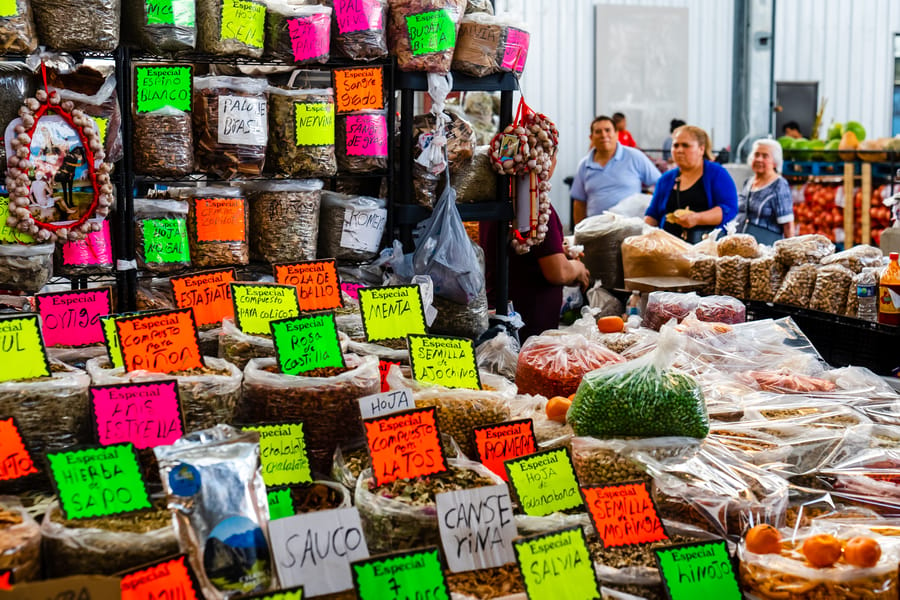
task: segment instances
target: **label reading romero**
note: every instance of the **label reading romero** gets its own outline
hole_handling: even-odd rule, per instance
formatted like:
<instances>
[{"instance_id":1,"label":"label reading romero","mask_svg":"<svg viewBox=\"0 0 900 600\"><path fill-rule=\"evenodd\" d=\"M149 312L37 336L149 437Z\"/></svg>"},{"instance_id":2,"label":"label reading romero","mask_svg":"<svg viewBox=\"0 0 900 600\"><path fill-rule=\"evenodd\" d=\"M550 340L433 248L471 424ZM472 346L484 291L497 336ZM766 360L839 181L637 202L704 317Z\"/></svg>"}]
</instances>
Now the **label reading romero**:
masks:
<instances>
[{"instance_id":1,"label":"label reading romero","mask_svg":"<svg viewBox=\"0 0 900 600\"><path fill-rule=\"evenodd\" d=\"M414 380L429 382L450 388L481 389L480 380L475 357L474 344L472 339L442 336L408 335L409 351Z\"/></svg>"},{"instance_id":2,"label":"label reading romero","mask_svg":"<svg viewBox=\"0 0 900 600\"><path fill-rule=\"evenodd\" d=\"M506 481L508 477L504 465L505 461L534 453L538 449L531 418L520 420L475 427L474 432L476 446L480 460L489 469Z\"/></svg>"}]
</instances>

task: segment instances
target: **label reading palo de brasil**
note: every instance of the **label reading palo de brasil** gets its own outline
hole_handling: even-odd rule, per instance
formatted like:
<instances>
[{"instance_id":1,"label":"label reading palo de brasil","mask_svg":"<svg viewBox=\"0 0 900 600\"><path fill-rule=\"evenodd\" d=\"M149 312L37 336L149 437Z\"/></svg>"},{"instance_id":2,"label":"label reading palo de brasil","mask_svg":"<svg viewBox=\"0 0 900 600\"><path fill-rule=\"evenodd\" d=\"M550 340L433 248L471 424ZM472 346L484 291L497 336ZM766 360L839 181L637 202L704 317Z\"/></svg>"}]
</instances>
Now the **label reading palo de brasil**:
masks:
<instances>
[{"instance_id":1,"label":"label reading palo de brasil","mask_svg":"<svg viewBox=\"0 0 900 600\"><path fill-rule=\"evenodd\" d=\"M295 112L295 142L297 146L310 146L331 145L335 144L334 119L334 105L330 103L311 103L295 102L294 106Z\"/></svg>"},{"instance_id":2,"label":"label reading palo de brasil","mask_svg":"<svg viewBox=\"0 0 900 600\"><path fill-rule=\"evenodd\" d=\"M450 388L481 389L480 377L478 372L473 340L466 338L443 336L408 335L410 359L414 380L432 383Z\"/></svg>"},{"instance_id":3,"label":"label reading palo de brasil","mask_svg":"<svg viewBox=\"0 0 900 600\"><path fill-rule=\"evenodd\" d=\"M141 449L172 444L183 435L184 431L176 380L148 382L89 387L99 442L103 446L121 443L132 443L136 448Z\"/></svg>"},{"instance_id":4,"label":"label reading palo de brasil","mask_svg":"<svg viewBox=\"0 0 900 600\"><path fill-rule=\"evenodd\" d=\"M235 281L235 269L227 269L170 278L177 308L189 308L193 310L196 323L198 327L221 324L224 318L234 319L234 306L232 300L230 283Z\"/></svg>"},{"instance_id":5,"label":"label reading palo de brasil","mask_svg":"<svg viewBox=\"0 0 900 600\"><path fill-rule=\"evenodd\" d=\"M668 539L662 523L645 482L630 482L621 484L582 487L582 494L598 534L605 548L649 543Z\"/></svg>"},{"instance_id":6,"label":"label reading palo de brasil","mask_svg":"<svg viewBox=\"0 0 900 600\"><path fill-rule=\"evenodd\" d=\"M728 552L725 540L679 545L655 550L657 560L665 587L671 600L692 600L698 598L714 598L718 600L740 600L742 597Z\"/></svg>"},{"instance_id":7,"label":"label reading palo de brasil","mask_svg":"<svg viewBox=\"0 0 900 600\"><path fill-rule=\"evenodd\" d=\"M298 291L300 311L314 311L338 308L343 306L340 283L335 259L324 259L324 260L304 261L293 263L278 263L273 265L275 279L277 283L296 286Z\"/></svg>"},{"instance_id":8,"label":"label reading palo de brasil","mask_svg":"<svg viewBox=\"0 0 900 600\"><path fill-rule=\"evenodd\" d=\"M143 316L121 317L114 320L123 357L125 371L144 370L163 373L171 373L193 369L203 369L204 365L200 351L197 331L191 309L180 309L170 311L158 312Z\"/></svg>"},{"instance_id":9,"label":"label reading palo de brasil","mask_svg":"<svg viewBox=\"0 0 900 600\"><path fill-rule=\"evenodd\" d=\"M308 460L302 422L267 425L256 425L243 428L247 430L257 431L260 436L260 457L262 466L264 483L266 487L311 482L312 479Z\"/></svg>"},{"instance_id":10,"label":"label reading palo de brasil","mask_svg":"<svg viewBox=\"0 0 900 600\"><path fill-rule=\"evenodd\" d=\"M377 341L406 338L410 334L426 334L424 311L419 285L408 286L397 286L362 288L358 290L362 318L367 341Z\"/></svg>"},{"instance_id":11,"label":"label reading palo de brasil","mask_svg":"<svg viewBox=\"0 0 900 600\"><path fill-rule=\"evenodd\" d=\"M48 452L47 457L53 481L58 493L61 508L66 519L76 519L100 517L152 508L140 473L140 469L133 445L129 444L117 444L100 448L91 448L70 451Z\"/></svg>"},{"instance_id":12,"label":"label reading palo de brasil","mask_svg":"<svg viewBox=\"0 0 900 600\"><path fill-rule=\"evenodd\" d=\"M505 462L509 480L515 490L522 508L527 515L536 516L545 516L551 513L581 506L583 503L568 448L559 448L532 454Z\"/></svg>"},{"instance_id":13,"label":"label reading palo de brasil","mask_svg":"<svg viewBox=\"0 0 900 600\"><path fill-rule=\"evenodd\" d=\"M537 451L537 444L531 419L520 420L481 426L473 428L476 447L480 460L486 467L506 481L508 477L504 464L508 460L531 454Z\"/></svg>"},{"instance_id":14,"label":"label reading palo de brasil","mask_svg":"<svg viewBox=\"0 0 900 600\"><path fill-rule=\"evenodd\" d=\"M601 596L590 555L582 528L577 526L550 533L523 538L514 541L514 548L528 597L535 598L561 600L598 600Z\"/></svg>"},{"instance_id":15,"label":"label reading palo de brasil","mask_svg":"<svg viewBox=\"0 0 900 600\"><path fill-rule=\"evenodd\" d=\"M447 465L440 439L440 433L436 423L434 406L397 413L387 416L364 420L367 442L371 459L374 480L379 485L399 479L409 479L447 471Z\"/></svg>"},{"instance_id":16,"label":"label reading palo de brasil","mask_svg":"<svg viewBox=\"0 0 900 600\"><path fill-rule=\"evenodd\" d=\"M49 364L38 321L38 315L30 315L0 318L0 358L4 367L0 370L0 381L5 381L19 379L27 379L51 376Z\"/></svg>"},{"instance_id":17,"label":"label reading palo de brasil","mask_svg":"<svg viewBox=\"0 0 900 600\"><path fill-rule=\"evenodd\" d=\"M104 338L100 318L110 314L112 306L111 290L107 287L102 288L64 292L55 292L35 295L35 302L42 321L42 330L45 344L50 347L62 345L69 346L85 346L104 342Z\"/></svg>"},{"instance_id":18,"label":"label reading palo de brasil","mask_svg":"<svg viewBox=\"0 0 900 600\"><path fill-rule=\"evenodd\" d=\"M449 12L445 10L437 10L428 12L407 16L406 21L409 41L413 55L417 56L430 53L441 52L455 47L456 39L456 26Z\"/></svg>"},{"instance_id":19,"label":"label reading palo de brasil","mask_svg":"<svg viewBox=\"0 0 900 600\"><path fill-rule=\"evenodd\" d=\"M38 472L26 447L14 416L0 420L0 455L2 459L0 463L0 481L7 481L21 478Z\"/></svg>"},{"instance_id":20,"label":"label reading palo de brasil","mask_svg":"<svg viewBox=\"0 0 900 600\"><path fill-rule=\"evenodd\" d=\"M149 263L189 263L190 259L186 219L149 219L143 221L144 245L144 262Z\"/></svg>"},{"instance_id":21,"label":"label reading palo de brasil","mask_svg":"<svg viewBox=\"0 0 900 600\"><path fill-rule=\"evenodd\" d=\"M200 600L202 597L199 585L185 554L133 570L122 576L121 585L122 600L145 600L150 598L186 600Z\"/></svg>"},{"instance_id":22,"label":"label reading palo de brasil","mask_svg":"<svg viewBox=\"0 0 900 600\"><path fill-rule=\"evenodd\" d=\"M399 598L418 598L432 600L450 600L450 595L442 569L438 548L427 548L422 550L386 555L352 563L354 585L361 600L381 600Z\"/></svg>"},{"instance_id":23,"label":"label reading palo de brasil","mask_svg":"<svg viewBox=\"0 0 900 600\"><path fill-rule=\"evenodd\" d=\"M277 359L283 374L297 375L322 368L345 368L345 361L340 345L334 313L310 315L270 322Z\"/></svg>"},{"instance_id":24,"label":"label reading palo de brasil","mask_svg":"<svg viewBox=\"0 0 900 600\"><path fill-rule=\"evenodd\" d=\"M296 286L276 284L253 284L231 283L231 293L234 305L235 322L242 332L251 335L267 335L271 333L270 322L299 316L299 300Z\"/></svg>"},{"instance_id":25,"label":"label reading palo de brasil","mask_svg":"<svg viewBox=\"0 0 900 600\"><path fill-rule=\"evenodd\" d=\"M235 40L241 43L254 48L263 48L266 10L265 4L248 0L222 0L220 40Z\"/></svg>"},{"instance_id":26,"label":"label reading palo de brasil","mask_svg":"<svg viewBox=\"0 0 900 600\"><path fill-rule=\"evenodd\" d=\"M192 66L150 66L140 65L135 67L136 89L136 109L138 113L146 113L168 107L187 112L191 110L192 72ZM192 11L194 4L190 2Z\"/></svg>"}]
</instances>

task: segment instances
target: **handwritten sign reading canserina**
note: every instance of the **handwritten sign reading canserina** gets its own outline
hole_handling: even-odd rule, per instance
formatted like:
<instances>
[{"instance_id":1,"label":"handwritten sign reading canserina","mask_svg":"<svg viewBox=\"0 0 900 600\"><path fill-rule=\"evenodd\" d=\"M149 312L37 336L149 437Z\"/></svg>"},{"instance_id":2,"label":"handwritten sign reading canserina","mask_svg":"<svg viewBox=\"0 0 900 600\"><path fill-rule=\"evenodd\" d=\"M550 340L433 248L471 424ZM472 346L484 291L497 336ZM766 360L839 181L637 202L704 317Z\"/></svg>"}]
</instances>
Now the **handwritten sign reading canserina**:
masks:
<instances>
[{"instance_id":1,"label":"handwritten sign reading canserina","mask_svg":"<svg viewBox=\"0 0 900 600\"><path fill-rule=\"evenodd\" d=\"M534 516L545 516L554 512L561 511L579 506L583 504L568 448L558 448L532 454L505 462L509 480L515 490L522 508L526 514Z\"/></svg>"},{"instance_id":2,"label":"handwritten sign reading canserina","mask_svg":"<svg viewBox=\"0 0 900 600\"><path fill-rule=\"evenodd\" d=\"M523 538L513 542L516 556L529 598L550 598L562 600L593 600L601 597L592 562L583 530L577 526L550 533Z\"/></svg>"},{"instance_id":3,"label":"handwritten sign reading canserina","mask_svg":"<svg viewBox=\"0 0 900 600\"><path fill-rule=\"evenodd\" d=\"M606 548L637 544L643 544L668 539L647 486L646 482L631 482L622 484L599 486L587 486L582 488L583 497L598 534Z\"/></svg>"},{"instance_id":4,"label":"handwritten sign reading canserina","mask_svg":"<svg viewBox=\"0 0 900 600\"><path fill-rule=\"evenodd\" d=\"M364 329L368 341L378 341L390 339L401 339L410 334L422 334L426 333L424 312L419 285L360 288L358 292Z\"/></svg>"},{"instance_id":5,"label":"handwritten sign reading canserina","mask_svg":"<svg viewBox=\"0 0 900 600\"><path fill-rule=\"evenodd\" d=\"M229 284L235 280L235 272L233 268L224 270L207 272L171 278L175 303L178 308L189 308L193 310L196 323L199 328L206 325L221 324L224 318L234 319L234 307Z\"/></svg>"},{"instance_id":6,"label":"handwritten sign reading canserina","mask_svg":"<svg viewBox=\"0 0 900 600\"><path fill-rule=\"evenodd\" d=\"M440 434L437 426L434 407L406 411L364 421L368 446L372 461L373 475L378 486L397 479L408 479L447 471L447 465L440 439Z\"/></svg>"},{"instance_id":7,"label":"handwritten sign reading canserina","mask_svg":"<svg viewBox=\"0 0 900 600\"><path fill-rule=\"evenodd\" d=\"M460 572L497 567L516 561L511 541L519 535L513 518L512 505L507 486L503 484L436 494L436 504L440 533L445 556L451 571Z\"/></svg>"},{"instance_id":8,"label":"handwritten sign reading canserina","mask_svg":"<svg viewBox=\"0 0 900 600\"><path fill-rule=\"evenodd\" d=\"M340 283L337 271L336 263L334 259L311 261L302 261L294 263L278 263L273 265L276 283L297 286L301 311L314 311L338 308L343 306Z\"/></svg>"},{"instance_id":9,"label":"handwritten sign reading canserina","mask_svg":"<svg viewBox=\"0 0 900 600\"><path fill-rule=\"evenodd\" d=\"M286 586L304 584L306 592L313 597L352 589L353 585L350 562L368 558L369 554L358 510L354 507L319 511L280 519L276 527L270 527L271 544L280 582Z\"/></svg>"},{"instance_id":10,"label":"handwritten sign reading canserina","mask_svg":"<svg viewBox=\"0 0 900 600\"><path fill-rule=\"evenodd\" d=\"M205 368L200 352L198 334L190 308L155 313L144 316L120 317L114 321L117 331L126 371L143 370L166 373Z\"/></svg>"},{"instance_id":11,"label":"handwritten sign reading canserina","mask_svg":"<svg viewBox=\"0 0 900 600\"><path fill-rule=\"evenodd\" d=\"M467 338L440 336L408 335L411 366L414 379L445 386L450 388L481 389L480 377L478 372L473 341Z\"/></svg>"},{"instance_id":12,"label":"handwritten sign reading canserina","mask_svg":"<svg viewBox=\"0 0 900 600\"><path fill-rule=\"evenodd\" d=\"M0 317L0 360L3 366L0 370L0 381L5 381L19 379L26 379L51 376L49 364L38 321L38 316L32 314L12 317Z\"/></svg>"},{"instance_id":13,"label":"handwritten sign reading canserina","mask_svg":"<svg viewBox=\"0 0 900 600\"><path fill-rule=\"evenodd\" d=\"M121 585L121 600L173 599L182 600L199 600L203 598L200 587L185 554L131 571L122 576Z\"/></svg>"},{"instance_id":14,"label":"handwritten sign reading canserina","mask_svg":"<svg viewBox=\"0 0 900 600\"><path fill-rule=\"evenodd\" d=\"M670 600L693 600L699 598L714 598L718 600L738 600L742 598L725 540L679 545L655 550L657 561Z\"/></svg>"},{"instance_id":15,"label":"handwritten sign reading canserina","mask_svg":"<svg viewBox=\"0 0 900 600\"><path fill-rule=\"evenodd\" d=\"M531 418L477 427L473 428L476 446L480 461L493 472L507 481L507 476L504 461L531 454L537 451L537 444L533 429L533 423Z\"/></svg>"},{"instance_id":16,"label":"handwritten sign reading canserina","mask_svg":"<svg viewBox=\"0 0 900 600\"><path fill-rule=\"evenodd\" d=\"M141 449L172 444L183 435L184 431L176 380L97 386L91 386L90 392L99 443L103 446L120 443L132 443L136 448Z\"/></svg>"},{"instance_id":17,"label":"handwritten sign reading canserina","mask_svg":"<svg viewBox=\"0 0 900 600\"><path fill-rule=\"evenodd\" d=\"M104 339L100 317L109 315L112 309L111 289L107 287L103 288L57 292L35 295L35 302L42 321L42 329L45 345L50 347L62 345L71 346L84 346L101 343Z\"/></svg>"},{"instance_id":18,"label":"handwritten sign reading canserina","mask_svg":"<svg viewBox=\"0 0 900 600\"><path fill-rule=\"evenodd\" d=\"M234 304L235 322L242 332L252 335L270 335L270 322L278 320L291 318L299 316L299 301L296 286L276 284L255 284L231 283L232 297Z\"/></svg>"}]
</instances>

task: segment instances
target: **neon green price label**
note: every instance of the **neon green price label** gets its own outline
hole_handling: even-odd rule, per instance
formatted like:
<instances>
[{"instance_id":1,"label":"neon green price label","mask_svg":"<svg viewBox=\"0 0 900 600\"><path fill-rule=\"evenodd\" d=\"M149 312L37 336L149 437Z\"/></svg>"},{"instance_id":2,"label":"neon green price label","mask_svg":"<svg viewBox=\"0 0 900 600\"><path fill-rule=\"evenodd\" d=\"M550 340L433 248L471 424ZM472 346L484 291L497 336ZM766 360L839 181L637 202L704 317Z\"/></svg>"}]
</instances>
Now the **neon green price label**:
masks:
<instances>
[{"instance_id":1,"label":"neon green price label","mask_svg":"<svg viewBox=\"0 0 900 600\"><path fill-rule=\"evenodd\" d=\"M105 316L100 318L101 323L103 328L103 332L109 358L114 368L124 368L124 361L115 323L115 316Z\"/></svg>"},{"instance_id":2,"label":"neon green price label","mask_svg":"<svg viewBox=\"0 0 900 600\"><path fill-rule=\"evenodd\" d=\"M297 146L335 145L334 123L334 106L329 103L299 103L294 103L295 117L295 142Z\"/></svg>"},{"instance_id":3,"label":"neon green price label","mask_svg":"<svg viewBox=\"0 0 900 600\"><path fill-rule=\"evenodd\" d=\"M252 600L302 600L304 597L304 589L302 585L298 587L287 590L283 590L276 592L251 596Z\"/></svg>"},{"instance_id":4,"label":"neon green price label","mask_svg":"<svg viewBox=\"0 0 900 600\"><path fill-rule=\"evenodd\" d=\"M143 221L144 243L144 259L146 263L186 263L190 261L186 219L152 219Z\"/></svg>"},{"instance_id":5,"label":"neon green price label","mask_svg":"<svg viewBox=\"0 0 900 600\"><path fill-rule=\"evenodd\" d=\"M192 66L156 66L140 65L135 67L135 76L136 88L135 95L136 109L138 113L147 113L167 107L171 107L182 111L191 111L192 75Z\"/></svg>"},{"instance_id":6,"label":"neon green price label","mask_svg":"<svg viewBox=\"0 0 900 600\"><path fill-rule=\"evenodd\" d=\"M339 340L334 314L328 313L270 322L276 354L282 373L297 375L319 368L336 367L344 367L345 363Z\"/></svg>"},{"instance_id":7,"label":"neon green price label","mask_svg":"<svg viewBox=\"0 0 900 600\"><path fill-rule=\"evenodd\" d=\"M270 516L270 520L274 520L286 517L293 516L295 513L290 489L285 488L268 491L267 496Z\"/></svg>"},{"instance_id":8,"label":"neon green price label","mask_svg":"<svg viewBox=\"0 0 900 600\"><path fill-rule=\"evenodd\" d=\"M719 600L740 600L742 597L728 552L725 540L679 545L655 551L663 580L672 600L685 600L697 598L715 598Z\"/></svg>"},{"instance_id":9,"label":"neon green price label","mask_svg":"<svg viewBox=\"0 0 900 600\"><path fill-rule=\"evenodd\" d=\"M251 47L263 49L265 19L266 9L264 4L248 0L223 0L222 8L220 40L234 40Z\"/></svg>"},{"instance_id":10,"label":"neon green price label","mask_svg":"<svg viewBox=\"0 0 900 600\"><path fill-rule=\"evenodd\" d=\"M7 225L7 220L9 216L9 196L0 196L0 243L13 244L31 244L35 242L34 238L29 234L20 231Z\"/></svg>"},{"instance_id":11,"label":"neon green price label","mask_svg":"<svg viewBox=\"0 0 900 600\"><path fill-rule=\"evenodd\" d=\"M545 516L551 513L581 506L583 503L568 448L559 448L527 455L519 458L508 460L504 463L509 477L525 513L532 516Z\"/></svg>"},{"instance_id":12,"label":"neon green price label","mask_svg":"<svg viewBox=\"0 0 900 600\"><path fill-rule=\"evenodd\" d=\"M79 450L47 453L53 480L59 496L60 504L66 518L75 519L100 517L152 508L145 485L141 477L139 464L133 445L129 443Z\"/></svg>"},{"instance_id":13,"label":"neon green price label","mask_svg":"<svg viewBox=\"0 0 900 600\"><path fill-rule=\"evenodd\" d=\"M146 0L146 6L147 25L159 24L164 25L173 25L181 27L193 27L195 22L195 10L193 0Z\"/></svg>"},{"instance_id":14,"label":"neon green price label","mask_svg":"<svg viewBox=\"0 0 900 600\"><path fill-rule=\"evenodd\" d=\"M0 381L37 378L51 376L45 347L43 341L37 315L28 315L0 319L0 358L4 367L0 370Z\"/></svg>"},{"instance_id":15,"label":"neon green price label","mask_svg":"<svg viewBox=\"0 0 900 600\"><path fill-rule=\"evenodd\" d=\"M449 600L450 596L442 569L438 548L430 548L425 550L394 554L351 563L355 585L361 600L382 600L386 598L426 598L430 600Z\"/></svg>"},{"instance_id":16,"label":"neon green price label","mask_svg":"<svg viewBox=\"0 0 900 600\"><path fill-rule=\"evenodd\" d=\"M14 17L18 15L18 9L16 0L0 0L0 18L5 18Z\"/></svg>"},{"instance_id":17,"label":"neon green price label","mask_svg":"<svg viewBox=\"0 0 900 600\"><path fill-rule=\"evenodd\" d=\"M267 335L271 334L270 323L274 321L299 317L299 301L297 287L293 285L271 284L252 284L230 283L236 324L244 333L254 335Z\"/></svg>"},{"instance_id":18,"label":"neon green price label","mask_svg":"<svg viewBox=\"0 0 900 600\"><path fill-rule=\"evenodd\" d=\"M426 326L420 289L417 284L407 286L392 286L376 288L362 288L358 290L363 325L367 341L378 341L390 339L402 339L411 334L426 334Z\"/></svg>"},{"instance_id":19,"label":"neon green price label","mask_svg":"<svg viewBox=\"0 0 900 600\"><path fill-rule=\"evenodd\" d=\"M91 118L97 127L101 143L105 144L108 130L109 119L107 118L92 116Z\"/></svg>"},{"instance_id":20,"label":"neon green price label","mask_svg":"<svg viewBox=\"0 0 900 600\"><path fill-rule=\"evenodd\" d=\"M453 388L460 388L481 390L480 380L476 362L474 344L472 339L443 336L408 335L410 357L414 379Z\"/></svg>"},{"instance_id":21,"label":"neon green price label","mask_svg":"<svg viewBox=\"0 0 900 600\"><path fill-rule=\"evenodd\" d=\"M445 9L406 16L408 36L413 55L419 55L444 51L455 47L456 39L456 26L450 14Z\"/></svg>"},{"instance_id":22,"label":"neon green price label","mask_svg":"<svg viewBox=\"0 0 900 600\"><path fill-rule=\"evenodd\" d=\"M256 431L260 433L260 452L264 482L267 487L300 483L311 482L312 478L306 450L306 446L302 423L285 423L265 426L256 425L243 428Z\"/></svg>"},{"instance_id":23,"label":"neon green price label","mask_svg":"<svg viewBox=\"0 0 900 600\"><path fill-rule=\"evenodd\" d=\"M563 600L580 600L599 599L601 595L583 530L578 526L551 533L519 539L513 542L516 556L529 598L551 598Z\"/></svg>"}]
</instances>

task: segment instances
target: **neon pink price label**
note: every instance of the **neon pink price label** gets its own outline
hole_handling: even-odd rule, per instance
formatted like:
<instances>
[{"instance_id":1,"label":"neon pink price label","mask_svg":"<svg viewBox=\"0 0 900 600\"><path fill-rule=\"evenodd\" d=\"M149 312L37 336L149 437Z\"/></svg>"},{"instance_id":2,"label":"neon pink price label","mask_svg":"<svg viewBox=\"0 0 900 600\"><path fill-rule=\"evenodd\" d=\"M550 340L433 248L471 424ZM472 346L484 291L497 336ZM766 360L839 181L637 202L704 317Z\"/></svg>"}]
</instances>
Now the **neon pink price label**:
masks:
<instances>
[{"instance_id":1,"label":"neon pink price label","mask_svg":"<svg viewBox=\"0 0 900 600\"><path fill-rule=\"evenodd\" d=\"M519 73L523 72L528 52L530 40L530 33L510 27L508 32L504 54L501 64L501 68Z\"/></svg>"},{"instance_id":2,"label":"neon pink price label","mask_svg":"<svg viewBox=\"0 0 900 600\"><path fill-rule=\"evenodd\" d=\"M384 157L388 155L386 119L384 115L350 115L346 117L346 151L348 156L361 156Z\"/></svg>"},{"instance_id":3,"label":"neon pink price label","mask_svg":"<svg viewBox=\"0 0 900 600\"><path fill-rule=\"evenodd\" d=\"M350 297L356 300L359 300L359 289L366 287L366 286L360 284L352 283L348 283L342 282L340 285L342 292L346 293Z\"/></svg>"},{"instance_id":4,"label":"neon pink price label","mask_svg":"<svg viewBox=\"0 0 900 600\"><path fill-rule=\"evenodd\" d=\"M84 265L113 265L113 256L110 237L109 222L104 220L100 231L90 233L82 240L65 242L62 247L63 264L79 266Z\"/></svg>"},{"instance_id":5,"label":"neon pink price label","mask_svg":"<svg viewBox=\"0 0 900 600\"><path fill-rule=\"evenodd\" d=\"M37 311L41 317L43 338L47 347L62 345L80 347L104 342L103 330L100 318L109 315L112 307L111 290L107 288L48 293L35 296Z\"/></svg>"},{"instance_id":6,"label":"neon pink price label","mask_svg":"<svg viewBox=\"0 0 900 600\"><path fill-rule=\"evenodd\" d=\"M177 383L174 379L142 383L98 386L91 386L90 391L99 443L104 446L121 443L132 443L136 448L141 449L172 444L183 435L183 422L178 398Z\"/></svg>"},{"instance_id":7,"label":"neon pink price label","mask_svg":"<svg viewBox=\"0 0 900 600\"><path fill-rule=\"evenodd\" d=\"M338 29L341 34L367 30L379 31L383 29L383 13L380 0L335 0L334 7Z\"/></svg>"},{"instance_id":8,"label":"neon pink price label","mask_svg":"<svg viewBox=\"0 0 900 600\"><path fill-rule=\"evenodd\" d=\"M293 53L295 62L307 61L324 56L329 53L330 33L330 18L328 14L323 13L288 19L289 34L291 39Z\"/></svg>"}]
</instances>

